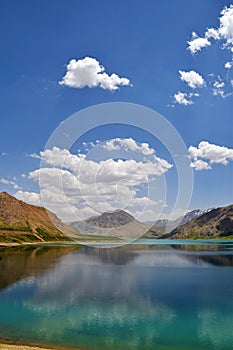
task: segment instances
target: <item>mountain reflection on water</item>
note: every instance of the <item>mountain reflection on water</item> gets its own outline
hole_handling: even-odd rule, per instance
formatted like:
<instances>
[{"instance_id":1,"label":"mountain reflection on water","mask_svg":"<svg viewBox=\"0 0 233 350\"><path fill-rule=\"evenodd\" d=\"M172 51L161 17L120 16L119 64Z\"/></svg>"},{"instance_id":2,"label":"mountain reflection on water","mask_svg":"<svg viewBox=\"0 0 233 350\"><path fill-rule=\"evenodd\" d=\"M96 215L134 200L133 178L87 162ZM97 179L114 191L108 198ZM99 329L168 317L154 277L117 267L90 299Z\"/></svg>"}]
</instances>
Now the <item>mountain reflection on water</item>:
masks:
<instances>
[{"instance_id":1,"label":"mountain reflection on water","mask_svg":"<svg viewBox=\"0 0 233 350\"><path fill-rule=\"evenodd\" d=\"M232 273L233 259L232 243L228 242L220 244L194 246L177 244L171 245L135 244L113 249L105 249L74 246L47 246L7 248L0 248L0 312L4 312L4 317L0 317L0 337L22 342L79 347L87 349L198 349L231 349L233 338L231 330L233 310L232 292L233 288Z\"/></svg>"}]
</instances>

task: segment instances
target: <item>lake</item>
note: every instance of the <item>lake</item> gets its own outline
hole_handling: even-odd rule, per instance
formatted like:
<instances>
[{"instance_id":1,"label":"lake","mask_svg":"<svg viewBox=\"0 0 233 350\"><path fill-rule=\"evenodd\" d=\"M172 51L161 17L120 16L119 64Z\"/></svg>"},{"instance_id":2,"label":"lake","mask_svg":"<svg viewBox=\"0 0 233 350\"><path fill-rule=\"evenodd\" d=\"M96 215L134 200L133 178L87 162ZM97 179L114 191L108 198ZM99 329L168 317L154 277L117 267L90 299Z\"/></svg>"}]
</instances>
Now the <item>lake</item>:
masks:
<instances>
[{"instance_id":1,"label":"lake","mask_svg":"<svg viewBox=\"0 0 233 350\"><path fill-rule=\"evenodd\" d=\"M63 246L28 246L0 248L0 338L20 343L28 343L98 350L112 349L119 350L133 349L148 350L177 350L206 349L231 350L233 342L233 241L211 242L203 242L140 240L135 244L114 248L104 248L69 245Z\"/></svg>"}]
</instances>

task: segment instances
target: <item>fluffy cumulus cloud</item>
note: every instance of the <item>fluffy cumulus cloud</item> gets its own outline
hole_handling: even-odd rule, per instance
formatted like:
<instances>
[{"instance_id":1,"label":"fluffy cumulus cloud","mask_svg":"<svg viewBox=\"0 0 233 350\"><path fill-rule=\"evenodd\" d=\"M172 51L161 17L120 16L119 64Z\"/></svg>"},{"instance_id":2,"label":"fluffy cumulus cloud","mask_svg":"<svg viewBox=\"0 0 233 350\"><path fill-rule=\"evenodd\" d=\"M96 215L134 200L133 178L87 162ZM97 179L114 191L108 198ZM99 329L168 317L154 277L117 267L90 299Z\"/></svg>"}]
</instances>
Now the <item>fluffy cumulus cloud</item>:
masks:
<instances>
[{"instance_id":1,"label":"fluffy cumulus cloud","mask_svg":"<svg viewBox=\"0 0 233 350\"><path fill-rule=\"evenodd\" d=\"M231 161L233 160L233 149L222 146L211 144L210 143L206 141L201 141L197 147L191 146L190 146L188 150L189 152L189 158L191 159L191 163L190 166L196 170L208 170L212 168L212 164L216 163L226 165Z\"/></svg>"},{"instance_id":2,"label":"fluffy cumulus cloud","mask_svg":"<svg viewBox=\"0 0 233 350\"><path fill-rule=\"evenodd\" d=\"M226 7L222 10L220 20L220 26L218 30L218 31L220 38L222 38L226 40L227 44L229 44L231 47L233 44L233 5L228 6L230 7Z\"/></svg>"},{"instance_id":3,"label":"fluffy cumulus cloud","mask_svg":"<svg viewBox=\"0 0 233 350\"><path fill-rule=\"evenodd\" d=\"M192 37L190 41L188 41L188 48L192 54L202 50L203 48L211 45L211 40L223 40L223 47L232 50L233 46L233 5L228 6L230 7L226 7L220 12L219 24L218 28L208 28L205 33L203 37L198 37L195 32L192 33Z\"/></svg>"},{"instance_id":4,"label":"fluffy cumulus cloud","mask_svg":"<svg viewBox=\"0 0 233 350\"><path fill-rule=\"evenodd\" d=\"M100 86L103 89L113 91L119 89L119 86L131 86L130 80L125 77L120 77L114 73L109 75L105 72L105 68L94 58L88 57L82 59L77 60L72 58L66 67L67 71L65 75L59 83L60 85L64 85L69 87L78 88L82 88L87 87L91 88Z\"/></svg>"},{"instance_id":5,"label":"fluffy cumulus cloud","mask_svg":"<svg viewBox=\"0 0 233 350\"><path fill-rule=\"evenodd\" d=\"M128 210L131 214L136 215L140 213L147 217L149 212L154 212L162 203L161 198L148 198L143 191L150 181L166 173L173 166L164 159L157 157L155 150L146 143L138 143L131 138L122 139L117 138L98 145L103 152L109 152L109 157L102 160L88 159L87 155L79 154L72 154L69 150L56 147L40 152L40 156L43 166L29 173L28 177L36 183L40 182L41 196L36 193L18 191L16 196L25 201L34 204L39 204L43 203L47 208L54 212L65 221L71 221L80 220L92 215L96 215L102 212L111 211L118 209ZM130 151L136 156L134 160L131 153L128 159L116 159L112 157L112 152L121 150Z\"/></svg>"},{"instance_id":6,"label":"fluffy cumulus cloud","mask_svg":"<svg viewBox=\"0 0 233 350\"><path fill-rule=\"evenodd\" d=\"M179 72L181 80L188 84L188 86L192 89L201 88L205 86L206 84L204 78L198 73L193 70L189 71L182 71L180 70ZM176 103L187 106L188 105L192 105L194 102L191 97L198 97L199 95L198 93L190 92L188 93L179 91L173 95L174 99L175 103Z\"/></svg>"},{"instance_id":7,"label":"fluffy cumulus cloud","mask_svg":"<svg viewBox=\"0 0 233 350\"><path fill-rule=\"evenodd\" d=\"M16 197L17 198L25 202L35 205L42 205L42 203L41 199L40 194L35 192L31 192L19 190L20 191L17 191L15 195Z\"/></svg>"},{"instance_id":8,"label":"fluffy cumulus cloud","mask_svg":"<svg viewBox=\"0 0 233 350\"><path fill-rule=\"evenodd\" d=\"M191 105L193 103L189 98L187 93L184 93L179 91L178 93L174 94L174 98L176 103L186 105Z\"/></svg>"},{"instance_id":9,"label":"fluffy cumulus cloud","mask_svg":"<svg viewBox=\"0 0 233 350\"><path fill-rule=\"evenodd\" d=\"M200 159L196 159L198 160L195 160L190 163L190 167L193 168L198 171L205 170L210 170L211 168L212 167L208 164L209 163Z\"/></svg>"},{"instance_id":10,"label":"fluffy cumulus cloud","mask_svg":"<svg viewBox=\"0 0 233 350\"><path fill-rule=\"evenodd\" d=\"M203 48L211 45L210 41L206 37L204 38L198 37L196 33L194 31L192 34L192 37L190 41L188 41L188 48L192 54L194 54L199 51Z\"/></svg>"},{"instance_id":11,"label":"fluffy cumulus cloud","mask_svg":"<svg viewBox=\"0 0 233 350\"><path fill-rule=\"evenodd\" d=\"M187 72L179 70L180 78L180 79L188 84L188 86L192 88L193 89L199 87L203 87L205 84L205 82L202 76L198 73L192 70Z\"/></svg>"},{"instance_id":12,"label":"fluffy cumulus cloud","mask_svg":"<svg viewBox=\"0 0 233 350\"><path fill-rule=\"evenodd\" d=\"M221 11L219 19L219 24L217 28L207 28L202 36L199 36L196 32L192 32L191 40L187 42L188 44L188 49L193 55L201 51L202 49L210 47L215 42L220 43L220 48L226 50L228 55L231 57L224 63L224 66L228 71L224 73L221 79L213 73L208 75L205 81L202 75L192 70L188 72L181 70L179 71L181 80L187 83L189 88L195 89L194 88L204 87L210 90L214 96L219 96L223 98L233 95L230 75L229 74L229 70L233 67L233 4L228 7L226 7ZM189 98L187 92L182 93L177 93L174 95L176 102L187 106L194 102ZM215 80L211 79L215 76Z\"/></svg>"},{"instance_id":13,"label":"fluffy cumulus cloud","mask_svg":"<svg viewBox=\"0 0 233 350\"><path fill-rule=\"evenodd\" d=\"M197 93L189 93L189 94L184 92L180 92L180 90L178 93L174 94L174 99L175 103L177 103L183 105L190 105L194 103L191 98L193 97L197 97L200 95Z\"/></svg>"}]
</instances>

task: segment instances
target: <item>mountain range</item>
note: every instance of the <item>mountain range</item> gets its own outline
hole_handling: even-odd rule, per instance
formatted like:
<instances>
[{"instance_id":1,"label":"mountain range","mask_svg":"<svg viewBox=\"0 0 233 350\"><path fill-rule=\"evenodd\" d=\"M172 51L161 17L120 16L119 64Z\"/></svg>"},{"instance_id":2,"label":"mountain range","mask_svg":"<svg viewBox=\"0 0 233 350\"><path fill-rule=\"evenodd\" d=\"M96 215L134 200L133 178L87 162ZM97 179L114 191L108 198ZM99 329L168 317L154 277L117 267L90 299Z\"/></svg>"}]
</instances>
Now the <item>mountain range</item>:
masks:
<instances>
[{"instance_id":1,"label":"mountain range","mask_svg":"<svg viewBox=\"0 0 233 350\"><path fill-rule=\"evenodd\" d=\"M171 221L167 219L162 219L158 220L153 223L147 223L151 226L150 231L156 233L160 234L171 231L172 229L185 224L189 222L214 209L215 208L209 208L205 209L196 209L188 212L182 217L178 217L175 221Z\"/></svg>"},{"instance_id":2,"label":"mountain range","mask_svg":"<svg viewBox=\"0 0 233 350\"><path fill-rule=\"evenodd\" d=\"M182 239L206 239L211 238L215 239L224 238L224 239L228 238L233 239L233 205L228 206L220 208L216 208L187 223L176 228L167 234L163 235L163 238Z\"/></svg>"},{"instance_id":3,"label":"mountain range","mask_svg":"<svg viewBox=\"0 0 233 350\"><path fill-rule=\"evenodd\" d=\"M116 210L112 212L107 212L100 215L91 217L85 220L71 223L68 225L64 224L56 215L42 207L28 204L10 195L5 191L0 194L0 243L45 242L69 241L74 240L79 241L86 240L118 239L132 240L142 236L151 238L170 239L191 239L226 238L233 239L233 205L220 208L201 210L198 209L187 213L183 218L177 220L178 226L169 233L165 233L165 228L176 223L165 220L156 221L153 227L137 220L130 214L122 210Z\"/></svg>"}]
</instances>

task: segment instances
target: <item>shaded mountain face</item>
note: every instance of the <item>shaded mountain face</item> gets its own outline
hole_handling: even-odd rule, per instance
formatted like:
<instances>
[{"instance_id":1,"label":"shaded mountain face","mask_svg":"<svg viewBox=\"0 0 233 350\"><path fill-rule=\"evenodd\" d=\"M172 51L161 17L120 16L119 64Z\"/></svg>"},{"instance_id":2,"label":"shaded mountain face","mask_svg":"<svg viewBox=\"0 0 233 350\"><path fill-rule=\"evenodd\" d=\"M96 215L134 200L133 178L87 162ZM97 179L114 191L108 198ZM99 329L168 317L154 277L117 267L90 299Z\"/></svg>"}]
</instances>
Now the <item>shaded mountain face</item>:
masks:
<instances>
[{"instance_id":1,"label":"shaded mountain face","mask_svg":"<svg viewBox=\"0 0 233 350\"><path fill-rule=\"evenodd\" d=\"M182 218L182 220L179 225L180 226L189 222L192 220L197 218L203 215L204 214L209 212L215 208L209 208L207 209L196 209L189 212Z\"/></svg>"},{"instance_id":2,"label":"shaded mountain face","mask_svg":"<svg viewBox=\"0 0 233 350\"><path fill-rule=\"evenodd\" d=\"M233 238L233 205L230 206L214 209L191 221L183 225L178 227L171 232L163 236L163 238L186 239L194 239L217 238Z\"/></svg>"},{"instance_id":3,"label":"shaded mountain face","mask_svg":"<svg viewBox=\"0 0 233 350\"><path fill-rule=\"evenodd\" d=\"M65 232L68 236L72 233L71 229L62 223L53 213L49 212L49 216L45 208L28 204L21 201L10 195L6 192L2 192L0 195L0 242L8 243L13 242L17 243L26 242L63 241L71 240L62 232ZM51 222L50 216L52 220Z\"/></svg>"},{"instance_id":4,"label":"shaded mountain face","mask_svg":"<svg viewBox=\"0 0 233 350\"><path fill-rule=\"evenodd\" d=\"M82 232L88 234L93 234L97 233L97 232L101 234L101 229L106 229L117 228L128 224L134 221L135 220L133 216L122 210L117 210L113 212L106 212L101 214L97 216L93 216L85 220L73 222L69 224L70 227L78 232Z\"/></svg>"},{"instance_id":5,"label":"shaded mountain face","mask_svg":"<svg viewBox=\"0 0 233 350\"><path fill-rule=\"evenodd\" d=\"M85 220L85 222L92 226L95 226L105 228L113 228L121 226L126 225L135 220L133 216L126 212L122 210L117 210L113 212L107 212L102 214L98 216L91 217Z\"/></svg>"},{"instance_id":6,"label":"shaded mountain face","mask_svg":"<svg viewBox=\"0 0 233 350\"><path fill-rule=\"evenodd\" d=\"M170 221L166 219L157 220L154 224L155 227L166 229L166 227L173 227L180 226L192 220L197 218L206 213L212 210L213 210L213 208L209 208L207 209L196 209L189 212L182 217L184 218L181 218L181 217L173 221Z\"/></svg>"},{"instance_id":7,"label":"shaded mountain face","mask_svg":"<svg viewBox=\"0 0 233 350\"><path fill-rule=\"evenodd\" d=\"M117 210L113 212L105 212L100 215L91 217L85 220L81 221L74 222L69 224L70 227L76 231L85 234L99 235L117 237L127 239L138 238L142 236L146 232L149 230L149 226L138 221L134 217L128 213L122 210Z\"/></svg>"}]
</instances>

